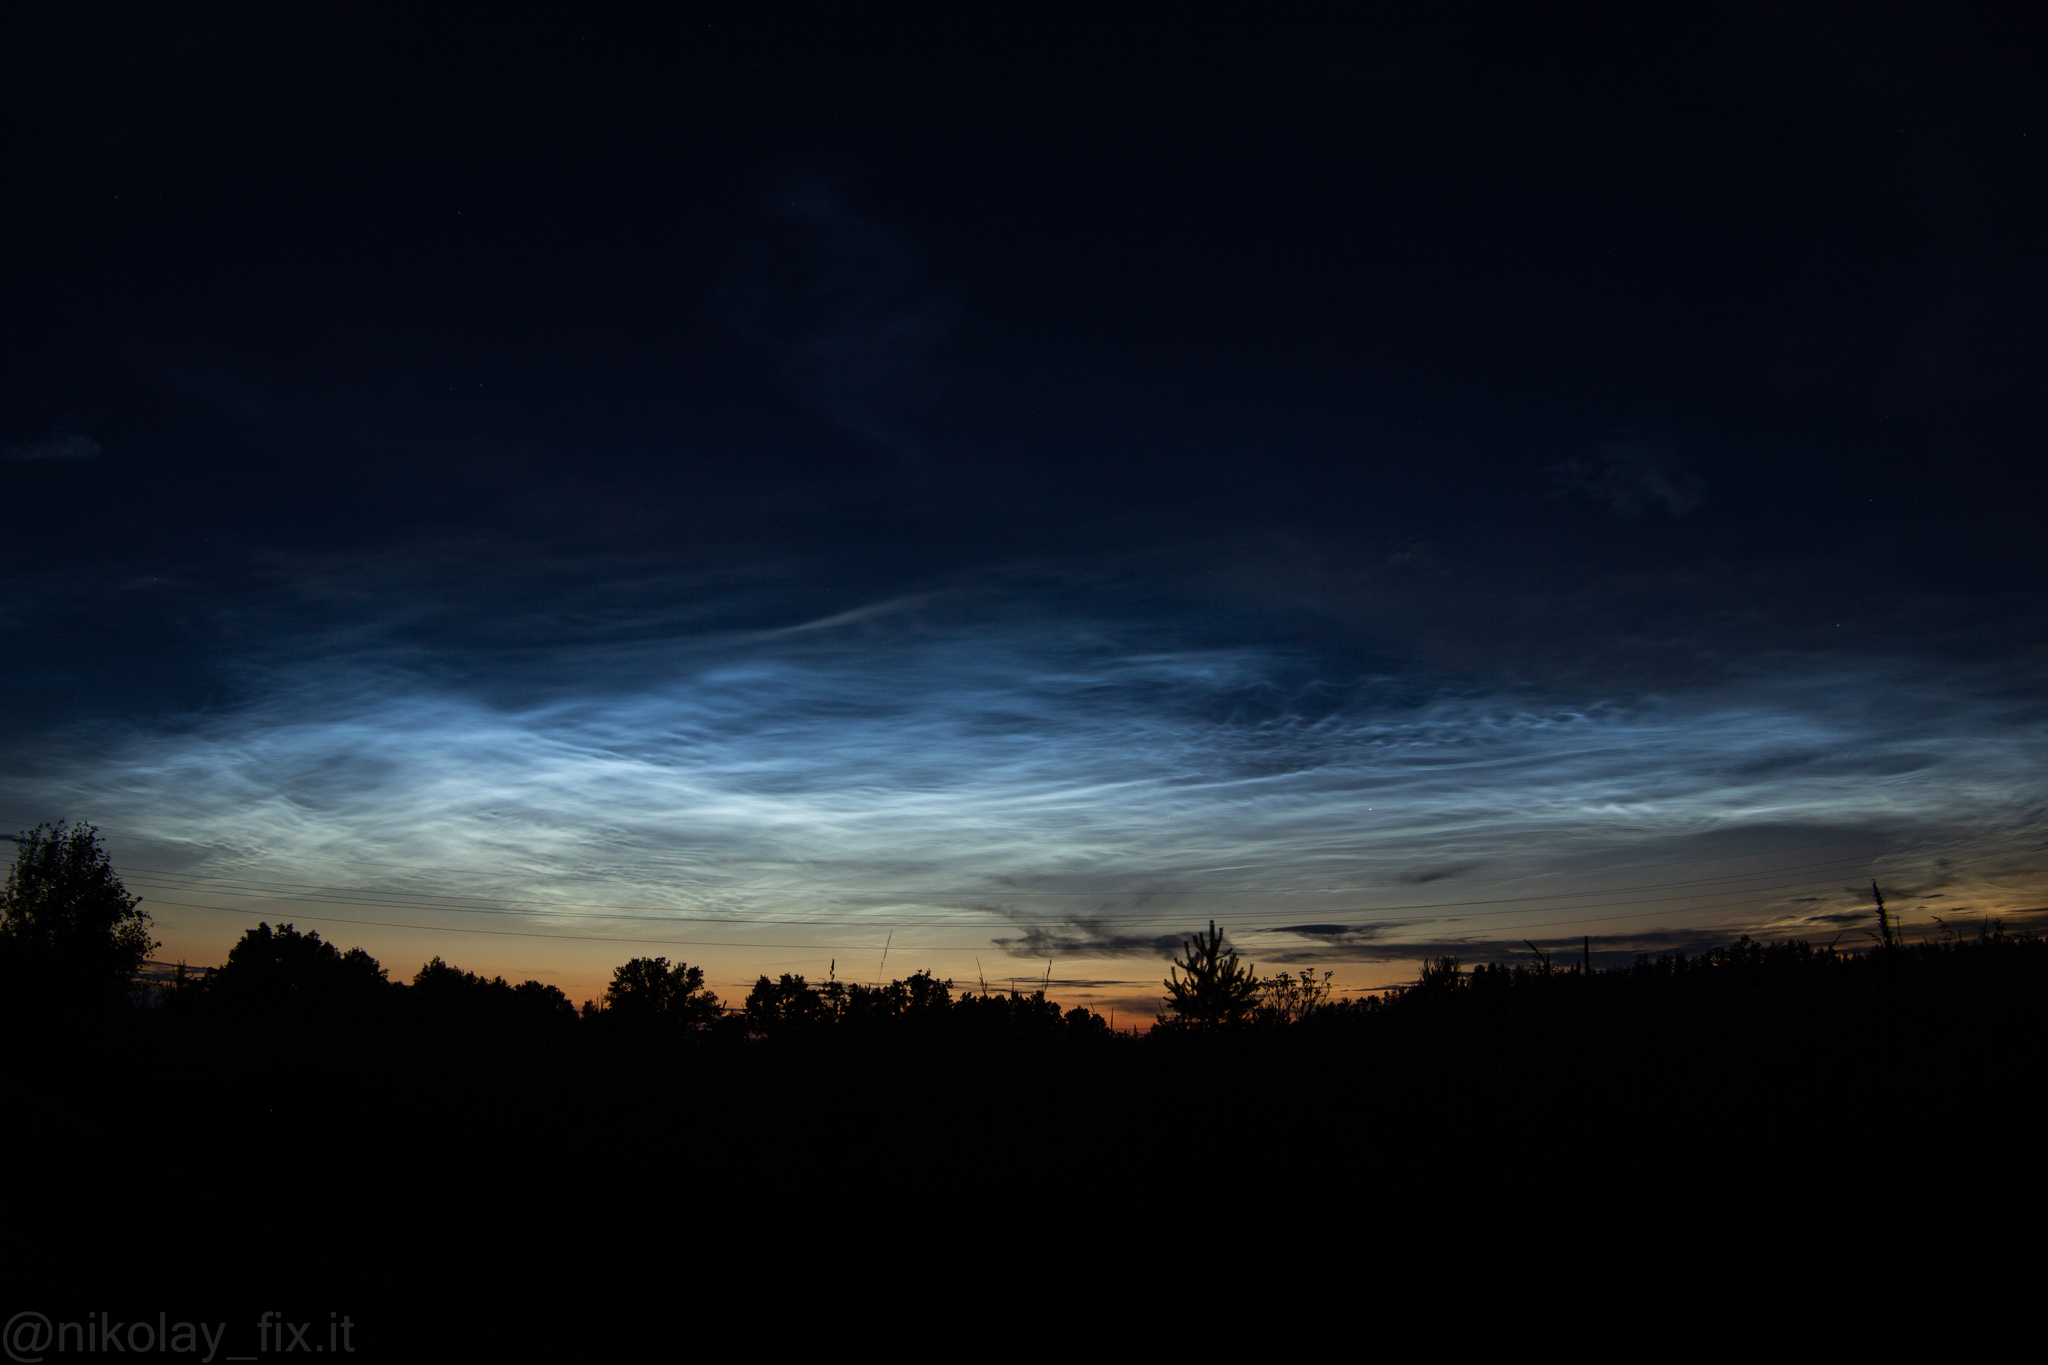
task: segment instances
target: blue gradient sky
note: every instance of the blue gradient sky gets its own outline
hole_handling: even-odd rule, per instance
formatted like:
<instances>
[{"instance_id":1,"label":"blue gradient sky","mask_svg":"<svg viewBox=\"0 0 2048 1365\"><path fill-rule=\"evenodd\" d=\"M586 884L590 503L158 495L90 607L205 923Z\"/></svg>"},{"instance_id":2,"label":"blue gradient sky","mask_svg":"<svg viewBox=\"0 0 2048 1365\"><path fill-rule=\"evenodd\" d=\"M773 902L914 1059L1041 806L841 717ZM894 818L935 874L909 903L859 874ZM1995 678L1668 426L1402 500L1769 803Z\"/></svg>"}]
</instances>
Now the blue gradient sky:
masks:
<instances>
[{"instance_id":1,"label":"blue gradient sky","mask_svg":"<svg viewBox=\"0 0 2048 1365\"><path fill-rule=\"evenodd\" d=\"M429 955L590 995L627 955L701 961L728 994L762 971L1049 979L1062 995L1143 1016L1178 936L1215 918L1263 966L1328 968L1350 990L1409 978L1424 955L1494 958L1589 937L1604 961L1752 936L1861 940L1874 877L1916 926L2043 907L2044 626L2037 560L2048 302L2038 25L1957 9L1929 28L1827 8L1705 9L1667 29L1592 9L1552 22L1485 7L1157 22L1136 10L923 19L816 12L409 27L313 11L120 33L53 19L25 38L5 106L24 207L3 225L7 368L0 376L0 826L91 819L157 917L165 958L212 963L258 917L310 926L407 976Z\"/></svg>"}]
</instances>

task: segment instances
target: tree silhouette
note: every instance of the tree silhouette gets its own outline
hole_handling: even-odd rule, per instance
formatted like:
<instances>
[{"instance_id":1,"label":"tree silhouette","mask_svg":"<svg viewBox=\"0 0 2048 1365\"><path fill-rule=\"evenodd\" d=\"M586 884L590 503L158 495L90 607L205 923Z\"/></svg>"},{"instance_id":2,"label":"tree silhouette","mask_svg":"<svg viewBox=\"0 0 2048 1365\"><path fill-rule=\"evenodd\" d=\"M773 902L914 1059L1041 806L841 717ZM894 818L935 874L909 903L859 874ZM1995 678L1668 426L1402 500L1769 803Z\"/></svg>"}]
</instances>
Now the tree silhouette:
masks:
<instances>
[{"instance_id":1,"label":"tree silhouette","mask_svg":"<svg viewBox=\"0 0 2048 1365\"><path fill-rule=\"evenodd\" d=\"M636 958L616 968L605 994L606 1006L613 1017L643 1024L692 1025L717 1019L723 1010L718 997L704 988L704 969L679 962L671 967L665 957Z\"/></svg>"},{"instance_id":2,"label":"tree silhouette","mask_svg":"<svg viewBox=\"0 0 2048 1365\"><path fill-rule=\"evenodd\" d=\"M455 967L436 955L415 974L410 991L410 1007L417 1018L443 1026L486 1027L552 1027L573 1024L577 1017L573 1004L559 988L530 979L514 987L502 976L489 978Z\"/></svg>"},{"instance_id":3,"label":"tree silhouette","mask_svg":"<svg viewBox=\"0 0 2048 1365\"><path fill-rule=\"evenodd\" d=\"M1236 952L1211 920L1208 932L1184 941L1184 954L1175 960L1173 974L1165 983L1176 1019L1160 1018L1161 1025L1199 1030L1214 1030L1239 1026L1249 1021L1257 1008L1263 986L1252 968L1241 966Z\"/></svg>"},{"instance_id":4,"label":"tree silhouette","mask_svg":"<svg viewBox=\"0 0 2048 1365\"><path fill-rule=\"evenodd\" d=\"M1878 939L1882 947L1888 950L1898 946L1896 933L1880 888L1874 877L1871 883L1879 927Z\"/></svg>"},{"instance_id":5,"label":"tree silhouette","mask_svg":"<svg viewBox=\"0 0 2048 1365\"><path fill-rule=\"evenodd\" d=\"M832 1022L838 1016L832 1005L844 999L844 989L833 990L834 1000L829 1001L819 989L810 985L803 976L785 973L776 981L763 974L757 979L744 1004L744 1016L751 1031L772 1036L789 1032L817 1028ZM836 980L827 983L828 989L837 986Z\"/></svg>"},{"instance_id":6,"label":"tree silhouette","mask_svg":"<svg viewBox=\"0 0 2048 1365\"><path fill-rule=\"evenodd\" d=\"M358 1014L378 1007L391 991L384 968L359 947L343 953L313 930L302 934L288 923L273 928L265 921L247 932L230 950L225 964L205 980L205 994L229 1012L262 1016L312 1019Z\"/></svg>"},{"instance_id":7,"label":"tree silhouette","mask_svg":"<svg viewBox=\"0 0 2048 1365\"><path fill-rule=\"evenodd\" d=\"M113 869L98 830L90 824L39 826L18 837L15 860L0 896L0 972L5 974L10 994L52 1000L107 1001L123 999L135 974L158 943L150 937L151 917L137 907L141 898L128 894Z\"/></svg>"},{"instance_id":8,"label":"tree silhouette","mask_svg":"<svg viewBox=\"0 0 2048 1365\"><path fill-rule=\"evenodd\" d=\"M573 1003L559 987L530 979L511 988L515 1018L526 1023L557 1025L573 1024L578 1016Z\"/></svg>"}]
</instances>

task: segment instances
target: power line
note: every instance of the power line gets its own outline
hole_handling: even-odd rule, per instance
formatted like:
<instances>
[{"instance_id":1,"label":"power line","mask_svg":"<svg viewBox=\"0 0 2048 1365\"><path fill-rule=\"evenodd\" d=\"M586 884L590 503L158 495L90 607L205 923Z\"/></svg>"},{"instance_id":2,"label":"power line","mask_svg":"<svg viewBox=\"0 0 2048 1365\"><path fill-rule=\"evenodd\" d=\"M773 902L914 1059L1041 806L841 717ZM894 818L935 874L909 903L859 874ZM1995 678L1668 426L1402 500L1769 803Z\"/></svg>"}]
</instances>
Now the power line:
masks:
<instances>
[{"instance_id":1,"label":"power line","mask_svg":"<svg viewBox=\"0 0 2048 1365\"><path fill-rule=\"evenodd\" d=\"M853 951L869 948L873 945L758 943L740 943L553 934L374 921L318 915L293 915L293 921L301 919L316 923L336 923L441 933L462 933L495 936L512 936L570 941L607 942L664 946L723 947L833 951ZM253 916L263 915L283 919L274 912L159 900L157 904Z\"/></svg>"},{"instance_id":2,"label":"power line","mask_svg":"<svg viewBox=\"0 0 2048 1365\"><path fill-rule=\"evenodd\" d=\"M1380 886L1339 886L1298 888L1246 887L1215 890L1181 887L1128 887L1081 890L1035 890L1024 888L924 888L915 890L883 889L870 893L873 898L950 897L1084 898L1093 896L1298 895L1363 894L1386 889ZM1768 857L1849 843L1870 843L1867 836L1853 836L1765 851L1673 860L1660 863L1613 864L1600 868L1528 874L1507 879L1508 883L1541 877L1586 876L1638 867L1697 866L1740 859ZM246 877L209 879L205 874L122 865L117 870L140 875L219 881L223 884L281 888L296 891L335 891L344 895L397 896L403 893ZM477 897L454 893L418 892L413 895L422 899L488 901L503 905L506 898ZM596 910L665 910L662 906L589 905L581 907ZM475 875L449 869L411 868L420 875ZM1773 869L1754 874L1728 874L1734 876L1771 874L1795 869ZM591 880L590 874L571 874L571 879ZM1612 890L1652 889L1660 884ZM369 863L375 867L400 865ZM800 861L781 865L804 866ZM1538 895L1523 899L1552 898ZM1857 861L1849 858L1826 861Z\"/></svg>"},{"instance_id":3,"label":"power line","mask_svg":"<svg viewBox=\"0 0 2048 1365\"><path fill-rule=\"evenodd\" d=\"M1749 858L1777 856L1847 843L1869 843L1880 836L1851 835L1755 852L1721 854L1650 862L1616 863L1596 868L1521 874L1510 881L1572 875L1594 875L1598 873L1648 867L1690 866ZM391 863L321 854L319 860L385 868L422 875L474 875L474 870ZM773 859L747 858L740 866L814 867L831 866L844 860L822 859ZM653 855L639 858L640 865L670 864L697 867L697 862L671 856ZM557 872L550 874L565 880L603 880L602 874ZM929 894L972 894L967 892L943 890ZM1354 855L1343 861L1363 861L1362 856ZM1194 869L1194 876L1215 869ZM1092 893L1046 892L1055 895ZM211 850L211 845L188 845ZM1338 888L1352 890L1367 890L1373 888ZM156 870L136 868L144 872Z\"/></svg>"},{"instance_id":4,"label":"power line","mask_svg":"<svg viewBox=\"0 0 2048 1365\"><path fill-rule=\"evenodd\" d=\"M566 941L654 945L659 946L806 950L811 951L856 951L872 948L872 944L808 944L656 939L631 937L553 934L365 920L331 916L294 914L292 919L320 923L335 923L425 932L520 937ZM1517 926L1525 930L1572 926L1660 916L1695 909L1714 909L1743 903L1744 893L1720 906L1687 905L1661 910L1633 910L1617 915L1581 917L1542 924ZM156 904L252 916L265 915L281 919L273 911L158 900ZM973 948L926 943L918 946L925 951L969 952ZM1498 941L1472 938L1457 941L1477 944ZM1407 945L1395 943L1384 946L1396 951Z\"/></svg>"},{"instance_id":5,"label":"power line","mask_svg":"<svg viewBox=\"0 0 2048 1365\"><path fill-rule=\"evenodd\" d=\"M776 919L738 914L706 915L634 912L665 910L655 906L575 906L551 909L516 903L486 903L483 897L435 896L407 899L400 894L348 888L334 890L303 884L205 877L196 874L156 873L137 868L136 885L186 891L212 891L221 895L266 896L283 901L429 911L557 917L650 920L669 923L733 923L799 926L844 923L843 919L791 918ZM1868 864L1869 857L1855 856L1719 876L1616 887L1453 902L1402 903L1361 907L1356 914L1475 909L1486 906L1529 905L1552 901L1605 899L1634 892L1708 886L1778 877L1790 872ZM960 906L923 916L863 921L866 926L911 928L935 922L950 922L962 914L1000 914L983 906ZM1253 896L1357 894L1343 889L1243 889L1205 894ZM1171 922L1185 918L1184 911L1133 911L1114 916L1119 924ZM1298 917L1304 910L1246 908L1238 917L1258 920ZM1829 881L1829 877L1789 884L1801 888ZM436 904L454 900L471 901L468 905ZM1772 888L1756 888L1753 894L1767 894Z\"/></svg>"},{"instance_id":6,"label":"power line","mask_svg":"<svg viewBox=\"0 0 2048 1365\"><path fill-rule=\"evenodd\" d=\"M623 936L576 935L367 920L353 918L293 912L292 918L318 923L337 923L441 933L458 933L581 941L697 947L850 951L872 948L872 944L807 944L658 939ZM1583 916L1543 924L1519 926L1525 930L1644 918L1702 910L1712 910L1747 903L1768 892L1797 889L1821 883L1807 882L1756 891L1724 892L1722 902L1702 904L1688 897L1689 904L1658 910L1631 908L1615 915ZM157 901L158 904L251 916L263 915L281 919L277 909L250 909L175 901ZM926 950L967 952L972 948L930 944L919 945ZM1521 913L1513 911L1495 911L1490 914ZM1403 945L1387 944L1391 950Z\"/></svg>"},{"instance_id":7,"label":"power line","mask_svg":"<svg viewBox=\"0 0 2048 1365\"><path fill-rule=\"evenodd\" d=\"M365 908L408 909L432 913L489 914L547 918L628 920L661 923L695 923L800 927L848 925L848 919L774 919L738 916L719 917L609 914L576 911L470 906L452 906L390 901L364 902L313 896L291 897L269 897L273 905L361 905ZM1760 887L1647 898L1622 904L1661 904L1672 900L1698 904L1699 897L1733 893L1738 900L1767 897L1776 893L1825 885L1834 880L1834 874L1811 879ZM1465 909L1467 913L1449 917L1455 919L1540 912L1530 901L1579 899L1562 893L1553 897L1508 899L1523 908L1472 909L1501 902L1438 903L1433 908ZM857 920L859 927L889 929L955 926L964 915L990 916L990 911L964 908L951 917L933 915L907 922L900 920ZM1160 912L1142 915L1119 915L1108 921L1119 926L1184 922L1186 914ZM1247 909L1236 917L1239 923L1298 917L1298 913ZM1361 916L1414 907L1363 907L1354 913ZM1585 899L1621 894L1621 889L1600 893L1586 893ZM1030 924L1029 920L1003 919L993 921L1005 925ZM206 887L169 887L173 890L206 891ZM1611 904L1588 906L1593 909L1617 908ZM249 895L221 890L220 895Z\"/></svg>"}]
</instances>

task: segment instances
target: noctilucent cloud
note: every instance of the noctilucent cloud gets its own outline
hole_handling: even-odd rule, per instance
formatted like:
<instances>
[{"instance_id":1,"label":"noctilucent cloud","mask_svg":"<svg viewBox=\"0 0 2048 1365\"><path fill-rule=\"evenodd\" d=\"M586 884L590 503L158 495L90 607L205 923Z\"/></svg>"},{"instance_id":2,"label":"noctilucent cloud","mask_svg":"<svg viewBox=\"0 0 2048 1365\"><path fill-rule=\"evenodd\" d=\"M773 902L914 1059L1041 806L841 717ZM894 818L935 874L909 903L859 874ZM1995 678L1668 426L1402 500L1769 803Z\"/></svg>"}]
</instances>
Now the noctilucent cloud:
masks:
<instances>
[{"instance_id":1,"label":"noctilucent cloud","mask_svg":"<svg viewBox=\"0 0 2048 1365\"><path fill-rule=\"evenodd\" d=\"M590 993L629 955L702 961L728 993L764 971L1028 981L1143 1017L1180 936L1215 919L1261 967L1327 969L1354 991L1411 977L1423 956L1493 959L1568 946L1607 961L1752 937L1863 941L1876 880L1916 933L2030 918L2043 901L2043 614L2032 545L2042 492L2045 176L2035 28L1891 32L1878 20L1714 9L1666 33L1601 18L1264 19L937 25L839 15L745 28L724 17L403 35L296 18L117 51L49 27L10 97L24 190L6 235L0 824L93 820L157 920L164 961L214 962L257 919L296 921L408 975L427 956Z\"/></svg>"}]
</instances>

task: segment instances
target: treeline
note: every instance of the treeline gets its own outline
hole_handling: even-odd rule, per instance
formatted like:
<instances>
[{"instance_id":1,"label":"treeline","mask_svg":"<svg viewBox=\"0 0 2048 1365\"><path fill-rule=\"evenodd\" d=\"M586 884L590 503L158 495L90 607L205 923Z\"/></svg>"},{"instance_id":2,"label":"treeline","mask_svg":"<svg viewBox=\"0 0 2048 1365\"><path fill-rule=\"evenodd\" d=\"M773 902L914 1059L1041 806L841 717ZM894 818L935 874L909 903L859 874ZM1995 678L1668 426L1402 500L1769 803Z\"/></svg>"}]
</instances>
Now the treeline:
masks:
<instances>
[{"instance_id":1,"label":"treeline","mask_svg":"<svg viewBox=\"0 0 2048 1365\"><path fill-rule=\"evenodd\" d=\"M230 1025L341 1025L359 1028L427 1028L549 1034L623 1034L642 1038L791 1039L831 1036L973 1036L1108 1037L1108 1021L1084 1007L1062 1008L1042 992L953 991L953 983L923 971L886 984L868 985L831 979L813 984L801 975L760 976L742 1003L729 1007L705 985L703 968L658 957L635 958L617 967L601 997L576 1007L558 987L531 980L516 984L462 970L435 956L406 983L392 982L384 968L360 948L340 951L316 932L263 923L245 933L219 968L190 973L182 967L145 1002L172 1017Z\"/></svg>"},{"instance_id":2,"label":"treeline","mask_svg":"<svg viewBox=\"0 0 2048 1365\"><path fill-rule=\"evenodd\" d=\"M1978 1049L2036 1033L2048 1020L2048 940L1986 922L1975 934L1843 952L1798 941L1764 944L1747 939L1700 955L1673 953L1606 970L1532 951L1527 962L1466 965L1449 956L1425 964L1417 983L1361 998L1336 998L1327 972L1258 976L1214 925L1189 940L1166 981L1167 1008L1147 1035L1154 1051L1226 1040L1311 1054L1333 1050L1443 1061L1450 1052L1505 1059L1561 1048L1610 1060L1674 1050L1840 1043L1856 1060L1904 1055L1957 1032L1973 1033ZM435 957L400 984L362 949L339 950L316 933L263 924L245 934L219 969L177 976L154 1000L167 1017L234 1026L337 1025L366 1030L419 1029L533 1038L624 1038L715 1043L1030 1040L1135 1046L1134 1031L1114 1035L1103 1016L1084 1007L1063 1008L1043 992L962 990L926 971L880 985L761 975L743 1000L727 1004L706 986L702 968L653 956L617 966L601 998L575 1006L557 986L476 975Z\"/></svg>"},{"instance_id":3,"label":"treeline","mask_svg":"<svg viewBox=\"0 0 2048 1365\"><path fill-rule=\"evenodd\" d=\"M1525 960L1467 966L1452 956L1425 962L1416 983L1361 998L1334 998L1328 973L1261 977L1242 963L1215 925L1189 940L1168 981L1169 1011L1151 1035L1155 1046L1171 1053L1196 1040L1226 1041L1270 1059L1292 1058L1423 1080L1432 1073L1537 1085L1558 1068L1610 1080L1725 1063L1754 1084L1823 1064L1840 1075L1896 1076L1902 1068L2040 1070L2036 1041L2048 1027L2048 939L1987 920L1969 934L1942 927L1939 937L1911 943L1885 918L1880 939L1858 952L1794 940L1766 945L1747 938L1700 954L1641 955L1627 967L1596 969L1587 954L1563 962L1531 946Z\"/></svg>"},{"instance_id":4,"label":"treeline","mask_svg":"<svg viewBox=\"0 0 2048 1365\"><path fill-rule=\"evenodd\" d=\"M1589 956L1561 963L1532 947L1527 961L1466 966L1448 957L1425 964L1417 983L1363 998L1337 999L1328 972L1258 975L1215 924L1187 939L1164 984L1167 1005L1141 1050L1163 1056L1223 1040L1310 1057L1342 1052L1384 1067L1542 1065L1567 1054L1588 1065L1643 1066L1671 1054L1705 1058L1734 1047L1772 1054L1832 1048L1840 1064L1868 1069L1911 1056L1935 1056L1961 1035L1980 1056L2037 1037L2048 1020L2048 940L1985 923L1978 932L1909 944L1881 907L1877 942L1861 951L1743 940L1705 954L1642 957L1628 967L1594 970ZM741 1001L721 1001L698 966L647 956L618 965L600 998L576 1005L555 985L477 975L434 957L402 983L360 947L344 950L290 924L259 924L233 946L224 964L139 992L132 982L152 942L147 915L123 888L91 826L56 826L24 834L0 898L0 1006L21 1017L146 1016L227 1036L310 1028L362 1037L420 1031L524 1042L617 1039L697 1045L1009 1040L1096 1050L1140 1047L1136 1033L1114 1033L1101 1015L1084 1007L1063 1008L1043 992L961 990L926 971L881 985L763 974Z\"/></svg>"},{"instance_id":5,"label":"treeline","mask_svg":"<svg viewBox=\"0 0 2048 1365\"><path fill-rule=\"evenodd\" d=\"M1417 984L1373 998L1323 1003L1297 1019L1296 1035L1339 1044L1370 1038L1382 1046L1482 1047L1504 1056L1565 1048L1580 1056L1706 1055L1742 1048L1808 1058L1816 1047L1832 1054L1837 1065L1883 1070L1912 1056L1938 1057L1966 1037L1973 1060L1999 1051L2028 1049L2048 1019L2048 939L1985 921L1974 934L1947 932L1937 939L1843 952L1797 940L1767 944L1747 938L1702 954L1643 955L1626 967L1599 969L1532 950L1527 962L1482 964L1468 969L1448 956L1425 964Z\"/></svg>"},{"instance_id":6,"label":"treeline","mask_svg":"<svg viewBox=\"0 0 2048 1365\"><path fill-rule=\"evenodd\" d=\"M342 952L315 932L300 933L291 923L272 928L266 921L243 934L219 968L190 972L180 964L173 978L143 1002L178 1018L267 1025L340 1025L375 1028L408 1024L467 1025L528 1031L574 1025L579 1014L560 988L530 980L513 986L502 977L487 978L452 966L437 955L419 969L409 984L391 982L385 968L360 947Z\"/></svg>"},{"instance_id":7,"label":"treeline","mask_svg":"<svg viewBox=\"0 0 2048 1365\"><path fill-rule=\"evenodd\" d=\"M1039 992L959 992L926 971L883 985L761 976L742 1004L729 1008L705 985L703 968L658 957L635 958L617 967L602 996L577 1008L558 987L531 980L516 984L461 969L436 956L403 983L361 948L341 950L315 932L264 922L242 935L220 967L189 971L181 964L166 984L138 985L138 973L156 944L149 915L120 883L96 828L59 824L24 832L0 897L0 1010L44 1021L143 1011L169 1020L229 1028L325 1027L367 1034L409 1028L522 1037L614 1036L743 1040L897 1036L1108 1037L1108 1023L1086 1008L1063 1009Z\"/></svg>"}]
</instances>

